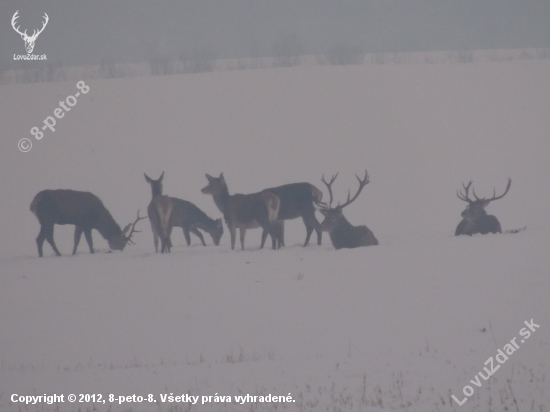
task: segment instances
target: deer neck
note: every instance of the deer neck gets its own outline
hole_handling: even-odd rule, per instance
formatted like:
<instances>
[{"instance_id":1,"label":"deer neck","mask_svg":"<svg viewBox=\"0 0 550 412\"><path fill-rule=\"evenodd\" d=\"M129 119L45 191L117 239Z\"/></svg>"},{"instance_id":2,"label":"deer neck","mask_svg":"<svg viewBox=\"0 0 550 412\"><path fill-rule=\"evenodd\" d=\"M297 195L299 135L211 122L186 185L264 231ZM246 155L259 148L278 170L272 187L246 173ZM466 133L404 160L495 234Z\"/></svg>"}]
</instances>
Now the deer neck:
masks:
<instances>
[{"instance_id":1,"label":"deer neck","mask_svg":"<svg viewBox=\"0 0 550 412\"><path fill-rule=\"evenodd\" d=\"M162 195L163 190L162 185L163 184L153 184L152 186L151 184L152 194L153 199L154 197Z\"/></svg>"},{"instance_id":2,"label":"deer neck","mask_svg":"<svg viewBox=\"0 0 550 412\"><path fill-rule=\"evenodd\" d=\"M98 230L104 239L108 240L112 238L121 234L122 232L120 227L115 221L111 215L108 210L103 210L99 216L94 227L94 228Z\"/></svg>"},{"instance_id":3,"label":"deer neck","mask_svg":"<svg viewBox=\"0 0 550 412\"><path fill-rule=\"evenodd\" d=\"M227 205L231 196L229 195L228 188L226 187L222 187L220 191L214 195L213 196L214 201L216 205L222 214L225 214L225 211L227 207Z\"/></svg>"}]
</instances>

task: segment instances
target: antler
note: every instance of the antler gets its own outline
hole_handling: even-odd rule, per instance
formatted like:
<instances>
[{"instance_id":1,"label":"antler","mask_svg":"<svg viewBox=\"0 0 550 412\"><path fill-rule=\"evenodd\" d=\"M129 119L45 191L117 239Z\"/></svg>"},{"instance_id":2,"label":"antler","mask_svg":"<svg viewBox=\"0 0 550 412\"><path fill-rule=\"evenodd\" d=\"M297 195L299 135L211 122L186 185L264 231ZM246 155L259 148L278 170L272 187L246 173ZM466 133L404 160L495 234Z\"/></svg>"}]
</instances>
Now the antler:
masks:
<instances>
[{"instance_id":1,"label":"antler","mask_svg":"<svg viewBox=\"0 0 550 412\"><path fill-rule=\"evenodd\" d=\"M35 30L34 29L33 34L31 37L33 39L34 39L43 31L47 24L49 20L49 18L48 16L45 12L44 15L45 20L41 29L37 31Z\"/></svg>"},{"instance_id":2,"label":"antler","mask_svg":"<svg viewBox=\"0 0 550 412\"><path fill-rule=\"evenodd\" d=\"M20 25L16 27L16 21L20 16L18 15L19 11L15 11L17 12L13 15L11 23L15 31L25 38L31 40L35 40L38 36L44 29L46 26L49 20L49 16L45 12L44 15L45 20L43 23L43 27L39 30L34 30L32 36L28 36L26 32L28 31L26 29L23 33L19 29Z\"/></svg>"},{"instance_id":3,"label":"antler","mask_svg":"<svg viewBox=\"0 0 550 412\"><path fill-rule=\"evenodd\" d=\"M350 192L348 189L348 195L347 200L344 204L339 207L343 208L347 206L356 200L356 199L361 192L364 186L368 184L370 182L367 170L365 170L365 177L361 180L357 174L355 174L355 175L359 182L359 186L358 190L352 199L350 199Z\"/></svg>"},{"instance_id":4,"label":"antler","mask_svg":"<svg viewBox=\"0 0 550 412\"><path fill-rule=\"evenodd\" d=\"M136 243L131 240L133 233L139 233L142 231L139 231L135 230L135 226L139 220L141 220L147 218L147 216L143 217L140 217L139 214L140 210L138 208L137 216L136 220L133 223L129 234L126 238L126 242L130 244L134 244Z\"/></svg>"},{"instance_id":5,"label":"antler","mask_svg":"<svg viewBox=\"0 0 550 412\"><path fill-rule=\"evenodd\" d=\"M19 30L19 27L21 26L15 27L16 21L19 17L18 13L19 13L18 9L13 16L11 21L13 29L22 36L27 36L26 31L26 29L24 33Z\"/></svg>"},{"instance_id":6,"label":"antler","mask_svg":"<svg viewBox=\"0 0 550 412\"><path fill-rule=\"evenodd\" d=\"M321 180L327 187L329 194L330 198L327 204L329 210L331 207L331 206L333 199L333 195L331 187L333 183L336 179L338 175L339 172L337 173L331 177L330 182L326 182L326 181L324 177L324 173Z\"/></svg>"},{"instance_id":7,"label":"antler","mask_svg":"<svg viewBox=\"0 0 550 412\"><path fill-rule=\"evenodd\" d=\"M473 191L473 194L476 199L476 200L480 200L485 201L488 203L492 201L500 199L506 195L511 185L511 177L510 179L509 177L508 182L505 192L501 195L497 197L496 196L496 192L494 188L494 190L493 197L489 199L483 198L479 198L475 195L475 191Z\"/></svg>"},{"instance_id":8,"label":"antler","mask_svg":"<svg viewBox=\"0 0 550 412\"><path fill-rule=\"evenodd\" d=\"M469 185L464 185L464 183L462 183L464 190L464 194L460 193L457 189L457 197L461 200L465 201L469 203L473 202L473 200L469 199L468 192L470 187L472 183L472 180L470 180L468 184Z\"/></svg>"}]
</instances>

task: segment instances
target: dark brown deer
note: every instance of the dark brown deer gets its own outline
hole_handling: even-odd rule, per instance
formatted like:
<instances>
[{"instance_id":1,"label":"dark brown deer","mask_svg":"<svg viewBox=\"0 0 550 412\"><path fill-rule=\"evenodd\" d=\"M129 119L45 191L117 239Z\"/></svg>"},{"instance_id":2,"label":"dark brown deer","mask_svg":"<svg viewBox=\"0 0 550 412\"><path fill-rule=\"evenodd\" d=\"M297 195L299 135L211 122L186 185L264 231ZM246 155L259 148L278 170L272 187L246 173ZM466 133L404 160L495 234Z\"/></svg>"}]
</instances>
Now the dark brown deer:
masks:
<instances>
[{"instance_id":1,"label":"dark brown deer","mask_svg":"<svg viewBox=\"0 0 550 412\"><path fill-rule=\"evenodd\" d=\"M343 205L338 204L335 208L331 207L333 199L332 186L338 174L334 175L328 183L322 175L322 182L327 186L330 198L328 204L319 211L326 217L321 224L321 228L329 233L333 245L335 249L348 248L354 248L363 246L378 245L378 241L371 230L366 225L354 226L348 222L341 210L346 207L356 200L365 185L369 184L369 179L367 171L365 171L365 176L362 180L356 175L359 182L359 189L351 200L349 190L347 200Z\"/></svg>"},{"instance_id":2,"label":"dark brown deer","mask_svg":"<svg viewBox=\"0 0 550 412\"><path fill-rule=\"evenodd\" d=\"M133 233L140 232L135 230L135 226L138 221L145 218L138 215L135 221L129 224L122 230L98 197L89 192L58 189L60 190L45 190L38 193L34 198L30 206L30 211L36 215L41 225L40 233L36 239L39 257L43 257L43 243L46 239L53 249L57 256L61 255L54 242L53 233L55 224L63 225L68 224L75 225L73 255L76 254L77 248L83 232L91 253L94 253L91 230L96 229L107 240L111 249L118 250L123 250L127 243L133 244L131 238Z\"/></svg>"},{"instance_id":3,"label":"dark brown deer","mask_svg":"<svg viewBox=\"0 0 550 412\"><path fill-rule=\"evenodd\" d=\"M511 179L509 178L505 192L497 198L495 190L492 198L488 199L484 198L478 198L473 189L473 194L475 200L470 199L468 194L472 181L465 185L463 183L464 193L457 191L457 197L462 200L468 203L465 210L460 214L463 218L455 230L455 236L464 235L471 235L479 233L483 234L494 233L501 233L501 226L496 216L486 214L485 207L491 202L500 199L506 195L511 185Z\"/></svg>"},{"instance_id":4,"label":"dark brown deer","mask_svg":"<svg viewBox=\"0 0 550 412\"><path fill-rule=\"evenodd\" d=\"M234 251L236 236L236 229L239 227L241 247L244 251L244 242L246 230L254 228L261 227L271 235L272 239L272 248L277 250L278 244L276 236L272 229L273 222L277 220L280 204L280 200L277 195L265 190L261 192L250 194L238 194L230 195L222 172L219 177L216 178L206 174L209 184L200 191L204 194L208 194L212 195L216 205L223 215L230 232L231 238L231 247Z\"/></svg>"},{"instance_id":5,"label":"dark brown deer","mask_svg":"<svg viewBox=\"0 0 550 412\"><path fill-rule=\"evenodd\" d=\"M284 220L289 220L302 217L306 230L306 238L304 243L304 247L308 245L313 229L317 234L317 244L321 246L322 234L321 226L315 216L315 209L314 204L320 204L322 199L322 192L316 187L309 183L303 182L299 183L288 184L272 188L266 189L279 197L281 202L278 217L278 221L273 224L273 229L277 234L277 236L281 243L280 246L284 246ZM264 230L262 234L262 239L261 248L264 245L268 232Z\"/></svg>"},{"instance_id":6,"label":"dark brown deer","mask_svg":"<svg viewBox=\"0 0 550 412\"><path fill-rule=\"evenodd\" d=\"M210 234L215 245L219 245L220 240L223 234L223 227L221 219L211 219L205 213L192 203L181 199L170 197L173 207L170 222L171 228L176 227L181 227L188 246L191 244L190 233L195 234L200 240L203 245L206 246L203 235L198 229L200 229ZM164 171L157 180L152 179L145 174L145 179L151 186L153 198L162 195L163 188L162 183ZM157 229L153 228L155 248L158 252L158 243L159 235L156 233ZM156 214L148 209L149 214L154 217Z\"/></svg>"}]
</instances>

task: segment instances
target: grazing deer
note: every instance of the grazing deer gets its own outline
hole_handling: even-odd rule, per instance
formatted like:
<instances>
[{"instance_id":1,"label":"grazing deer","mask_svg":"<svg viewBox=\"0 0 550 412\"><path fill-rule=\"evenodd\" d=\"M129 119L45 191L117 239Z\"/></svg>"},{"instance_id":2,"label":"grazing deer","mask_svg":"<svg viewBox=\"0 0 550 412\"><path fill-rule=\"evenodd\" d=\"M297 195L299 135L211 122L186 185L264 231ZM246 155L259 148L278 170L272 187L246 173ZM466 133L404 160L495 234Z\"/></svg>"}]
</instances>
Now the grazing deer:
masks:
<instances>
[{"instance_id":1,"label":"grazing deer","mask_svg":"<svg viewBox=\"0 0 550 412\"><path fill-rule=\"evenodd\" d=\"M60 190L45 190L38 193L34 198L30 206L30 211L36 215L41 225L40 233L36 239L39 257L43 257L43 243L46 239L53 249L57 256L61 255L54 242L53 233L55 224L63 225L68 224L75 225L73 256L76 252L83 231L91 253L94 253L91 231L95 228L107 240L111 249L118 250L123 250L127 243L133 244L131 238L133 233L140 232L135 230L135 226L138 221L145 218L138 215L135 221L129 224L122 230L98 197L89 192L58 189ZM125 234L130 230L129 236Z\"/></svg>"},{"instance_id":2,"label":"grazing deer","mask_svg":"<svg viewBox=\"0 0 550 412\"><path fill-rule=\"evenodd\" d=\"M212 219L205 214L202 210L192 203L188 201L176 198L171 198L174 205L172 216L172 226L181 227L188 246L191 244L190 232L194 234L200 239L203 246L207 246L199 229L203 230L210 235L215 245L218 246L223 233L222 219Z\"/></svg>"},{"instance_id":3,"label":"grazing deer","mask_svg":"<svg viewBox=\"0 0 550 412\"><path fill-rule=\"evenodd\" d=\"M256 228L260 226L272 236L272 248L277 250L278 244L275 233L272 229L273 222L277 221L280 205L280 200L278 196L269 191L265 190L261 192L250 194L238 194L230 195L222 172L218 178L213 177L208 174L205 175L208 180L209 184L200 191L204 194L208 194L212 195L216 205L223 215L230 232L231 238L231 247L234 251L236 236L236 229L239 227L241 247L244 251L244 241L247 228L248 229Z\"/></svg>"},{"instance_id":4,"label":"grazing deer","mask_svg":"<svg viewBox=\"0 0 550 412\"><path fill-rule=\"evenodd\" d=\"M472 183L471 179L467 186L463 184L464 193L457 191L457 197L462 200L468 203L465 210L460 214L463 218L456 228L455 236L464 235L471 235L479 233L483 234L494 233L501 233L501 226L498 220L495 216L486 214L485 207L492 201L500 199L506 195L511 185L511 179L509 178L505 192L501 195L497 197L494 190L493 197L489 199L483 198L478 198L473 189L473 194L475 201L469 198L468 192Z\"/></svg>"},{"instance_id":5,"label":"grazing deer","mask_svg":"<svg viewBox=\"0 0 550 412\"><path fill-rule=\"evenodd\" d=\"M280 246L284 246L284 220L289 220L301 217L306 227L306 238L304 243L304 247L308 245L313 229L317 234L317 244L321 246L322 234L321 226L315 216L315 209L314 204L321 204L322 196L322 192L312 184L303 182L299 183L288 184L277 187L266 189L279 197L281 202L278 217L278 221L274 222L272 230L276 232L281 244ZM262 234L262 239L261 248L264 245L268 232L264 230Z\"/></svg>"},{"instance_id":6,"label":"grazing deer","mask_svg":"<svg viewBox=\"0 0 550 412\"><path fill-rule=\"evenodd\" d=\"M348 248L354 248L363 246L378 245L378 241L371 230L366 225L354 226L348 222L341 210L356 200L365 185L369 184L369 179L367 171L365 171L365 176L362 180L356 175L359 182L359 187L357 193L350 200L350 193L348 193L347 201L342 205L338 204L335 208L330 208L333 200L332 186L338 174L334 175L329 182L326 182L323 174L322 181L328 188L330 198L328 204L319 211L326 217L321 224L321 228L329 233L333 245L335 249Z\"/></svg>"},{"instance_id":7,"label":"grazing deer","mask_svg":"<svg viewBox=\"0 0 550 412\"><path fill-rule=\"evenodd\" d=\"M215 245L219 245L220 240L223 234L223 227L221 219L211 219L205 213L192 203L178 198L170 197L172 204L172 209L170 223L171 227L170 232L173 227L181 227L188 246L191 244L190 233L195 234L200 240L203 245L206 246L203 235L198 229L203 230L210 234ZM146 180L151 186L153 199L158 196L162 195L163 188L162 183L164 171L157 180L152 179L144 174ZM151 220L154 235L155 249L158 252L158 242L159 236L156 228ZM153 211L148 209L149 214L154 220L156 215ZM169 245L171 246L171 239Z\"/></svg>"}]
</instances>

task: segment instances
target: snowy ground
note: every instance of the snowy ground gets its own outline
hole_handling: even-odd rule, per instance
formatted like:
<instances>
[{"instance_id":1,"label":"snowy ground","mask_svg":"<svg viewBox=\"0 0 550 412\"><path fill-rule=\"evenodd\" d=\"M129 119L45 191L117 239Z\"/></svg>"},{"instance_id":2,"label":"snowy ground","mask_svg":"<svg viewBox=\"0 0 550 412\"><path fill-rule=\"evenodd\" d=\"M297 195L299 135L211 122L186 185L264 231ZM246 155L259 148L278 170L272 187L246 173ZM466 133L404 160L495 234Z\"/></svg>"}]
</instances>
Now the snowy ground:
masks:
<instances>
[{"instance_id":1,"label":"snowy ground","mask_svg":"<svg viewBox=\"0 0 550 412\"><path fill-rule=\"evenodd\" d=\"M90 90L39 142L29 135L68 96L77 93L75 82L0 86L0 181L2 217L0 223L0 411L231 411L268 410L547 411L549 407L550 323L550 232L550 164L550 60L443 65L325 66L89 81ZM248 231L245 252L230 250L227 230L219 247L199 245L196 237L188 248L179 229L173 235L175 246L171 255L155 254L149 224L142 222L136 243L121 253L106 254L107 243L94 231L97 254L91 256L83 239L76 257L70 257L73 227L56 227L56 242L64 257L56 258L46 243L44 259L38 259L34 240L40 227L28 208L35 193L48 187L87 190L98 195L121 225L133 220L138 207L144 214L151 195L142 173L155 177L165 170L165 193L194 202L212 217L221 217L211 198L199 192L207 184L203 173L224 174L231 192L250 192L285 183L307 181L324 189L319 177L340 171L334 194L341 200L357 183L353 175L367 168L372 181L345 214L353 224L368 224L380 242L380 246L335 252L326 234L321 246L300 247L306 234L301 221L287 222L285 250L258 250L260 230ZM454 238L453 234L465 204L456 198L455 191L472 178L478 195L504 190L508 176L514 181L507 196L488 207L506 230L528 226L521 233ZM519 348L479 389L471 380L515 337ZM12 395L64 394L65 403L26 405L10 401ZM293 403L234 402L235 395L291 395ZM155 402L117 404L108 400L108 395L153 395ZM68 403L68 394L101 394L106 403ZM198 404L161 402L161 395L199 395ZM521 343L520 331L531 318L540 327ZM25 154L15 148L22 137L32 139L33 149ZM462 400L467 384L475 391L461 407L450 396ZM232 396L233 403L214 403L215 395ZM202 397L211 395L212 401L201 406Z\"/></svg>"}]
</instances>

